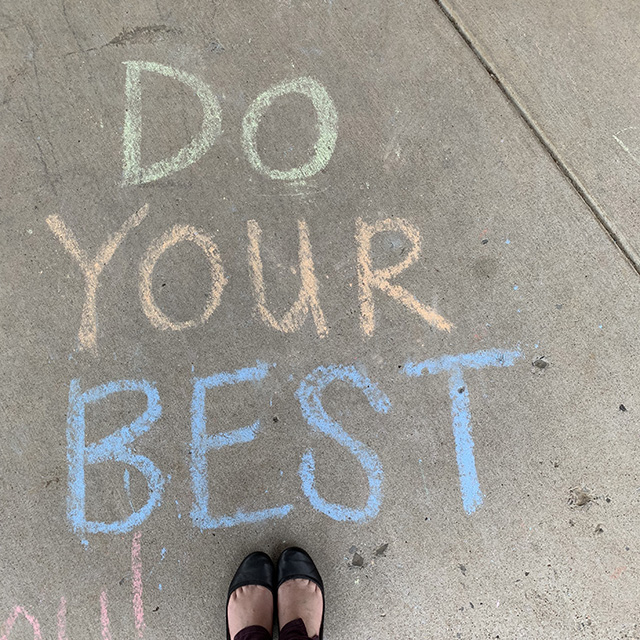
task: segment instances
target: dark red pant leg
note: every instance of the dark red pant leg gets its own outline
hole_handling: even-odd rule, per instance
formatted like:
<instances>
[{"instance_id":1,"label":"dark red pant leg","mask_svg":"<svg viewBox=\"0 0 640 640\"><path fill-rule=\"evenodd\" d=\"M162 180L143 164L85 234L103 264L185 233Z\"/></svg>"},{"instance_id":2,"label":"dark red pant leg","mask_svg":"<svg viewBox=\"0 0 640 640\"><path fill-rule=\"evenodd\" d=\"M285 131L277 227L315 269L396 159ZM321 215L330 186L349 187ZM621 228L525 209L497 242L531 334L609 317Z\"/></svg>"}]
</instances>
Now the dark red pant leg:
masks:
<instances>
[{"instance_id":1,"label":"dark red pant leg","mask_svg":"<svg viewBox=\"0 0 640 640\"><path fill-rule=\"evenodd\" d=\"M264 627L256 625L245 628L238 632L233 640L271 640L272 636Z\"/></svg>"},{"instance_id":2,"label":"dark red pant leg","mask_svg":"<svg viewBox=\"0 0 640 640\"><path fill-rule=\"evenodd\" d=\"M311 638L307 635L307 631L304 623L302 619L298 618L286 624L280 631L279 636L280 640L318 640L318 635L316 635Z\"/></svg>"}]
</instances>

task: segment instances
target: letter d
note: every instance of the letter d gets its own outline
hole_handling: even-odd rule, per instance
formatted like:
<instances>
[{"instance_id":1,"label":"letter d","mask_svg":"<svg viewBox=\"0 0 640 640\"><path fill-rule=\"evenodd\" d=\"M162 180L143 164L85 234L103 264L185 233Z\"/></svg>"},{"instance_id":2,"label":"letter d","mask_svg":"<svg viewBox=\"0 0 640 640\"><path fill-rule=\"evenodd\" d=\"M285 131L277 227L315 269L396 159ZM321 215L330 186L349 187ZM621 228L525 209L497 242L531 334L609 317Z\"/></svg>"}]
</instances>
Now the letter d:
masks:
<instances>
[{"instance_id":1,"label":"letter d","mask_svg":"<svg viewBox=\"0 0 640 640\"><path fill-rule=\"evenodd\" d=\"M125 91L126 105L123 135L123 177L122 186L134 185L152 182L185 168L200 159L212 145L221 131L221 112L219 102L207 85L195 76L171 67L152 62L138 61L127 61L122 64L127 65ZM141 166L142 111L141 104L141 74L142 70L156 73L178 80L192 89L200 100L203 110L203 118L201 130L198 136L171 158L161 160L145 168Z\"/></svg>"}]
</instances>

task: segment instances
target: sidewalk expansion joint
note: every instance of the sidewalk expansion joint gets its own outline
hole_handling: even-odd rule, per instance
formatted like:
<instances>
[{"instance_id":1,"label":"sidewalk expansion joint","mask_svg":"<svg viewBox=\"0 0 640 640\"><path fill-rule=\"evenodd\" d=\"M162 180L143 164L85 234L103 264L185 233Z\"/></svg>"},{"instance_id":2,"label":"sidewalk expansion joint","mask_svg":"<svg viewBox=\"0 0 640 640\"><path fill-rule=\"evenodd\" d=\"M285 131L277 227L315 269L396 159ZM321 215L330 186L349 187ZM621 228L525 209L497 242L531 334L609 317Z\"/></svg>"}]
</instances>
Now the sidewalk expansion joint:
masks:
<instances>
[{"instance_id":1,"label":"sidewalk expansion joint","mask_svg":"<svg viewBox=\"0 0 640 640\"><path fill-rule=\"evenodd\" d=\"M576 174L561 157L559 152L529 112L512 87L502 78L497 70L471 33L464 25L458 15L442 0L433 0L455 29L512 106L525 122L561 172L591 211L611 240L629 262L633 269L640 275L640 257L618 226L607 214L596 201Z\"/></svg>"}]
</instances>

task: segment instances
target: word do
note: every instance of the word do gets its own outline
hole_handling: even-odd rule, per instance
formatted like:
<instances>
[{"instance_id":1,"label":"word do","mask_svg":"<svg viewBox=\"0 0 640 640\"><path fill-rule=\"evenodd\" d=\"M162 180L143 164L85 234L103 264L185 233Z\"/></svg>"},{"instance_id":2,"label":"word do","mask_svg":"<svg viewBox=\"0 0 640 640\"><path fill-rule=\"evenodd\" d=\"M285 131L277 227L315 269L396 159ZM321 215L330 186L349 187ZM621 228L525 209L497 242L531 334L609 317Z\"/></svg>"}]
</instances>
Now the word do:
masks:
<instances>
[{"instance_id":1,"label":"word do","mask_svg":"<svg viewBox=\"0 0 640 640\"><path fill-rule=\"evenodd\" d=\"M127 61L125 92L126 104L123 134L123 186L153 182L185 168L200 159L214 143L221 131L221 108L218 100L208 85L195 76L172 67L152 62L138 61ZM243 119L242 146L252 167L261 174L277 180L299 181L312 176L327 165L335 149L338 117L335 105L324 87L312 78L302 77L272 87L258 96L249 107ZM161 160L146 168L141 166L142 109L142 97L141 78L142 71L156 73L183 83L193 90L202 104L203 118L200 134L171 158ZM310 99L317 113L317 140L314 146L314 155L306 164L283 171L270 168L263 163L258 153L256 141L259 124L262 117L276 99L290 93L302 94Z\"/></svg>"}]
</instances>

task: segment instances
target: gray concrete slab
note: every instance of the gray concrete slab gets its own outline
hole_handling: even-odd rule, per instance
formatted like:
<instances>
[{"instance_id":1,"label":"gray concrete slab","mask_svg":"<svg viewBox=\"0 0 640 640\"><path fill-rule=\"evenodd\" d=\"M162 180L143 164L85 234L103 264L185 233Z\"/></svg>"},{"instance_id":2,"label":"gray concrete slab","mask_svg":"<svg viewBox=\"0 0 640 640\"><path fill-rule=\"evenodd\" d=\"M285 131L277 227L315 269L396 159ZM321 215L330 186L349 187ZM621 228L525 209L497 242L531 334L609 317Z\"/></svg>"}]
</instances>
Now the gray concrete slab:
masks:
<instances>
[{"instance_id":1,"label":"gray concrete slab","mask_svg":"<svg viewBox=\"0 0 640 640\"><path fill-rule=\"evenodd\" d=\"M634 3L605 4L595 1L579 2L574 0L566 2L535 1L525 5L498 3L487 0L442 0L441 4L466 32L481 55L494 69L497 75L546 138L549 144L580 183L607 225L627 249L636 266L640 266L640 227L637 214L640 168L640 127L637 114L637 100L640 84L637 72L640 56L635 43L638 33L639 7Z\"/></svg>"},{"instance_id":2,"label":"gray concrete slab","mask_svg":"<svg viewBox=\"0 0 640 640\"><path fill-rule=\"evenodd\" d=\"M2 436L0 450L0 616L4 638L223 637L225 596L229 579L244 554L259 547L275 555L288 544L304 545L315 557L327 585L327 638L601 638L636 637L639 552L638 393L632 371L640 353L637 330L638 277L434 3L180 3L46 4L25 2L4 10L2 32L2 293ZM148 168L191 143L216 134L218 103L221 131L210 149L189 166L160 178ZM261 174L243 148L243 122L259 122L254 146L266 167L282 172L315 161L300 180ZM255 100L271 87L303 78L287 88L310 93ZM307 288L298 313L283 317L298 297L302 276ZM140 67L140 110L136 105L136 67L131 60L165 66ZM272 318L257 309L261 281ZM142 511L150 494L162 491L149 513ZM141 144L132 136L140 113ZM326 415L312 402L319 393Z\"/></svg>"}]
</instances>

